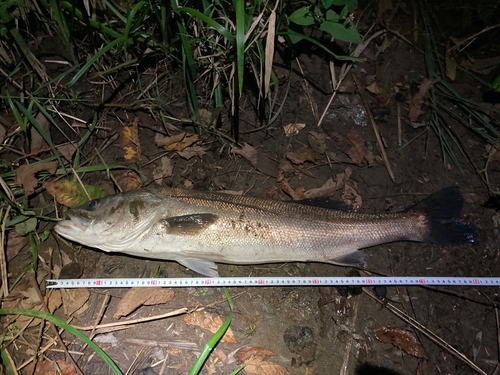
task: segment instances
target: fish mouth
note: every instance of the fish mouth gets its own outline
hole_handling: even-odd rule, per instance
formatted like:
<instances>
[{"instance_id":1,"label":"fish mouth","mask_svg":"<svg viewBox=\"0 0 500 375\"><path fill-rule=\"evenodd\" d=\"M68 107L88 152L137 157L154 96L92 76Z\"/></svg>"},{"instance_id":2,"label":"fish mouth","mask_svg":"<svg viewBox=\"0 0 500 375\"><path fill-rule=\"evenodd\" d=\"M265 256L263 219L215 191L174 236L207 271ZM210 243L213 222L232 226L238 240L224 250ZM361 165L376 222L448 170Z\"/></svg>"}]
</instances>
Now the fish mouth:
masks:
<instances>
[{"instance_id":1,"label":"fish mouth","mask_svg":"<svg viewBox=\"0 0 500 375\"><path fill-rule=\"evenodd\" d=\"M64 237L73 238L75 233L84 233L89 228L93 221L92 219L80 216L74 215L68 212L67 214L70 220L63 220L57 223L55 227L56 232Z\"/></svg>"}]
</instances>

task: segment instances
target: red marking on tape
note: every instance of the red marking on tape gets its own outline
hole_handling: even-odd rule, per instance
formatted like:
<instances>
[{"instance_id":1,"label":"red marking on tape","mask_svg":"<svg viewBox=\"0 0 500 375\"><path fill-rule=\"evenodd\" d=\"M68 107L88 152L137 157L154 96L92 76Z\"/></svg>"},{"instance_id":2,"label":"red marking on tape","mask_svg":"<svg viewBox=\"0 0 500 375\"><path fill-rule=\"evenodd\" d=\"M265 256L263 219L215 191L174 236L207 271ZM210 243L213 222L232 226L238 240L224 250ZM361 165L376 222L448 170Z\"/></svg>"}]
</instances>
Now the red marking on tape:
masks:
<instances>
[{"instance_id":1,"label":"red marking on tape","mask_svg":"<svg viewBox=\"0 0 500 375\"><path fill-rule=\"evenodd\" d=\"M425 279L420 279L417 281L421 284L425 284L426 283Z\"/></svg>"},{"instance_id":2,"label":"red marking on tape","mask_svg":"<svg viewBox=\"0 0 500 375\"><path fill-rule=\"evenodd\" d=\"M103 285L103 284L102 280L98 280L94 283L97 285Z\"/></svg>"},{"instance_id":3,"label":"red marking on tape","mask_svg":"<svg viewBox=\"0 0 500 375\"><path fill-rule=\"evenodd\" d=\"M208 285L212 284L212 280L208 279L207 279L203 282L207 285Z\"/></svg>"},{"instance_id":4,"label":"red marking on tape","mask_svg":"<svg viewBox=\"0 0 500 375\"><path fill-rule=\"evenodd\" d=\"M372 284L373 282L373 280L371 279L366 279L366 283L368 284Z\"/></svg>"},{"instance_id":5,"label":"red marking on tape","mask_svg":"<svg viewBox=\"0 0 500 375\"><path fill-rule=\"evenodd\" d=\"M158 281L157 283L157 280L152 280L150 281L151 285L157 285Z\"/></svg>"},{"instance_id":6,"label":"red marking on tape","mask_svg":"<svg viewBox=\"0 0 500 375\"><path fill-rule=\"evenodd\" d=\"M258 282L258 284L264 284L265 283L263 279L259 279Z\"/></svg>"},{"instance_id":7,"label":"red marking on tape","mask_svg":"<svg viewBox=\"0 0 500 375\"><path fill-rule=\"evenodd\" d=\"M321 282L317 279L313 279L312 282L314 284L318 284Z\"/></svg>"},{"instance_id":8,"label":"red marking on tape","mask_svg":"<svg viewBox=\"0 0 500 375\"><path fill-rule=\"evenodd\" d=\"M481 283L480 280L477 279L473 279L473 283L476 284L480 284Z\"/></svg>"}]
</instances>

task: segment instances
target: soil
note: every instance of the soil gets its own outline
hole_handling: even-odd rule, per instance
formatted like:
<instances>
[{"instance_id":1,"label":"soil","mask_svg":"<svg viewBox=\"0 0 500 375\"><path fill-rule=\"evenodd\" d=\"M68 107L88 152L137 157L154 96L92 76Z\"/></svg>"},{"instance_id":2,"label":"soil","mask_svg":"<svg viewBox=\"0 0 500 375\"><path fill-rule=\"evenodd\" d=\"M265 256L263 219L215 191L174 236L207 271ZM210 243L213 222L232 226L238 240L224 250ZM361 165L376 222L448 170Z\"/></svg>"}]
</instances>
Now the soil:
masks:
<instances>
[{"instance_id":1,"label":"soil","mask_svg":"<svg viewBox=\"0 0 500 375\"><path fill-rule=\"evenodd\" d=\"M172 176L163 180L163 185L201 189L239 191L252 196L291 200L282 189L284 181L296 190L302 184L306 190L320 187L329 179L351 169L350 183L362 199L360 212L381 213L398 211L447 186L459 186L465 198L464 219L479 228L480 240L476 246L442 247L423 243L397 242L366 249L367 270L384 275L498 276L500 272L495 210L483 206L490 192L484 182L485 142L473 133L451 121L452 130L460 140L464 153L456 152L462 173L443 151L437 135L425 125L416 129L409 124L407 102L398 103L390 89L378 96L363 92L380 130L395 179L391 179L383 162L374 131L352 76L356 75L363 87L373 76L381 88L398 88L405 97L425 78L424 57L414 45L393 34L387 34L383 53L378 54L375 44L369 46L363 55L368 61L355 64L319 127L313 108L321 115L331 96L331 79L328 61L314 53L302 53L293 62L282 56L276 56L277 75L281 81L279 100L285 100L286 86L290 85L279 120L263 130L255 131L259 126L252 97L248 92L241 101L239 144L247 143L257 149L259 160L257 166L231 151L213 138L202 136L205 155L186 160L172 152L161 151L153 141L165 132L156 114L144 109L110 109L88 148L86 158L99 162L94 149L102 150L101 157L108 163L127 163L118 138L124 123L138 115L142 158L137 164L147 186L154 186L153 171L160 155L170 156L175 164ZM234 315L231 325L236 343L220 342L201 374L228 374L237 367L230 354L244 345L263 347L275 353L269 360L282 366L291 374L476 374L459 356L467 357L488 375L498 368L499 350L497 304L500 299L497 288L463 287L391 287L375 293L386 293L385 298L371 297L372 287L354 295L333 287L227 288L234 301ZM159 374L164 361L164 374L186 374L211 335L208 331L185 323L180 315L166 319L131 325L119 330L97 334L96 340L122 371L137 374ZM66 256L83 267L83 278L110 277L194 277L198 275L176 263L111 254L65 242L54 234L39 245L40 257L47 260L49 249L55 249L54 264L59 265ZM225 318L230 313L221 288L186 288L175 290L175 297L165 304L141 307L120 321L158 315L181 308L198 309ZM329 276L352 275L353 268L313 263L238 266L219 264L220 276ZM91 289L86 311L75 314L72 324L83 326L116 322L113 318L117 305L128 289ZM302 162L283 173L287 153L307 146L310 131L325 135L327 147L318 160ZM85 374L111 374L107 365L81 342L65 334L68 346ZM370 166L366 160L356 163L340 150L335 140L335 132L344 137L354 129L376 157ZM380 327L400 328L400 336L416 338L426 358L418 358L376 337ZM181 90L172 85L162 93L170 102L170 111L177 118L188 117ZM481 97L475 81L460 73L454 87L467 99L480 103ZM117 191L114 184L103 172L83 175L85 183L101 186L109 193ZM488 167L488 180L493 192L500 189L499 163L494 161ZM15 276L31 255L26 248L9 265L10 273ZM287 137L282 127L290 123L306 125L295 136ZM123 84L115 98L134 92L132 84L119 76ZM92 110L76 103L75 116L90 118ZM415 326L437 335L444 344L438 346ZM225 117L219 131L231 139L229 120ZM196 127L174 123L179 130L195 134ZM391 304L409 317L405 321L389 310ZM398 145L398 104L402 128L402 146ZM79 91L90 101L96 94L79 87ZM62 353L48 352L48 358L65 358ZM411 37L410 27L402 28L399 34ZM22 358L27 346L19 345L18 356ZM405 26L411 17L407 15L397 23ZM422 122L428 118L431 109L425 107ZM342 189L334 194L333 199L341 200ZM113 172L115 179L120 179L122 172ZM115 140L104 148L109 139ZM56 314L64 316L61 308Z\"/></svg>"}]
</instances>

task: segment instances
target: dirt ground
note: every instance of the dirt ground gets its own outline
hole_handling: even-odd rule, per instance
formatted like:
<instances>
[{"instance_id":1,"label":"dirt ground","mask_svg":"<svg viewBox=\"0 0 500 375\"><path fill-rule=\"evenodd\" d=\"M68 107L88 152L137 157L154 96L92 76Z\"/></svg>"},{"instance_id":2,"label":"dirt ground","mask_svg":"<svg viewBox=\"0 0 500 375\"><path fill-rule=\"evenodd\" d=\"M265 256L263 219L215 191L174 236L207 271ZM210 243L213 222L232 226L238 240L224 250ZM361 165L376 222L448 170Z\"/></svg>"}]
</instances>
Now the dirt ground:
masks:
<instances>
[{"instance_id":1,"label":"dirt ground","mask_svg":"<svg viewBox=\"0 0 500 375\"><path fill-rule=\"evenodd\" d=\"M361 212L374 213L394 212L414 204L429 194L452 185L459 186L465 198L463 218L478 228L480 240L476 246L445 247L409 242L389 243L366 250L367 270L384 275L496 276L500 274L496 210L482 206L490 194L484 181L485 142L462 126L450 122L465 154L457 153L463 173L443 154L441 145L433 130L426 126L415 128L409 124L407 101L396 101L395 88L408 99L426 76L424 57L417 44L409 43L394 33L386 33L383 53L379 53L375 44L368 46L363 55L368 61L355 64L329 108L320 126L318 120L332 95L329 63L317 54L306 51L291 62L284 54L276 57L277 74L281 82L282 96L289 83L289 90L279 119L267 129L259 130L251 96L245 96L241 102L240 145L247 143L257 150L258 162L254 163L224 147L208 136L202 144L205 154L186 159L157 147L153 141L164 136L164 129L150 110L110 108L89 149L89 158L93 158L92 149L102 149L101 156L108 163L127 163L119 138L124 123L137 116L142 157L136 166L145 178L144 186L155 186L154 174L161 157L167 156L174 165L172 175L163 179L162 185L207 190L230 190L253 196L291 200L282 187L287 184L297 192L319 187L343 173L349 173L347 194L345 186L333 193L333 199L356 198ZM498 367L499 351L497 303L500 297L496 288L458 287L387 287L385 300L371 297L371 287L361 294L344 296L334 287L267 287L263 288L228 288L235 304L232 325L235 343L220 342L201 374L228 374L238 366L230 354L245 345L263 347L275 353L268 361L282 366L290 374L492 374ZM159 374L162 367L164 374L186 374L211 335L209 331L185 322L182 315L124 326L117 330L103 328L96 331L95 340L123 371L132 374ZM187 288L175 290L175 297L165 304L141 307L126 317L113 319L118 303L128 289L91 290L85 311L76 313L71 323L78 326L109 323L158 315L181 308L198 309L223 319L230 313L221 288ZM54 234L39 245L40 256L47 260L49 249L55 249L54 264L69 259L82 267L84 278L107 277L193 277L198 275L173 262L151 260L106 253L65 242ZM312 263L302 264L283 264L238 266L219 264L220 276L332 276L352 274L352 268ZM63 334L84 374L109 374L109 367L72 335ZM395 179L391 179L382 159L375 134L353 78L353 73L364 87L375 80L383 90L378 96L365 90L363 94L378 125ZM379 339L376 333L382 327L399 328L401 337L415 338L423 360ZM358 134L374 157L356 162L339 148L339 139L347 139L349 132ZM481 102L482 98L476 82L460 73L453 87L462 95L473 102ZM173 83L163 94L169 99L172 115L181 118L189 116L180 92ZM288 153L312 150L311 131L324 138L326 149L294 164ZM84 175L84 182L102 187L107 193L115 193L114 184L103 172ZM500 162L492 162L487 169L490 187L496 192L500 189ZM29 250L23 250L8 267L13 276L30 256ZM398 18L399 34L411 38L410 14ZM90 118L91 108L77 105L73 110L75 117ZM303 128L291 137L285 134L284 125L305 124ZM134 85L125 81L114 98L124 98ZM192 126L174 123L178 130L193 134L198 130ZM467 357L484 372L475 371L459 357ZM224 122L219 131L231 138L229 124ZM393 305L408 317L405 321L390 310ZM441 344L434 343L423 331L430 332L441 340ZM401 122L402 146L398 145L398 115ZM64 354L48 351L47 358L64 358ZM421 123L427 119L431 108L424 106ZM27 347L20 343L17 354L21 359ZM86 98L92 102L96 94L88 91ZM113 172L116 179L123 178L123 172ZM274 369L265 372L261 374L280 374ZM65 316L61 308L55 315Z\"/></svg>"}]
</instances>

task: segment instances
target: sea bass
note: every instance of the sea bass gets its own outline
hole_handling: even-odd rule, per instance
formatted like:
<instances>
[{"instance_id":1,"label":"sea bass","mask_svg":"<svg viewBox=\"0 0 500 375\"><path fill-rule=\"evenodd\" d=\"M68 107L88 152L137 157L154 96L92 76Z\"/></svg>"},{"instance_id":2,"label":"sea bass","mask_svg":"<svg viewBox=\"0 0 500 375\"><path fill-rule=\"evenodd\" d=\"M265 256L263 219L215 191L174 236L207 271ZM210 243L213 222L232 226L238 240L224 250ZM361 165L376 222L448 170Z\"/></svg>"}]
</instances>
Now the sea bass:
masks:
<instances>
[{"instance_id":1,"label":"sea bass","mask_svg":"<svg viewBox=\"0 0 500 375\"><path fill-rule=\"evenodd\" d=\"M427 242L442 245L457 245L477 242L478 235L474 226L458 219L464 203L462 195L457 187L448 187L430 196L414 206L400 213L380 214L366 214L347 212L291 202L276 201L221 193L196 191L173 188L143 189L122 193L91 201L87 204L67 211L68 220L60 221L55 228L56 232L67 239L108 252L118 252L142 257L175 261L201 274L213 277L218 275L216 262L235 264L254 264L284 262L322 262L343 265L360 265L364 263L364 254L360 249L395 241L410 241Z\"/></svg>"}]
</instances>

